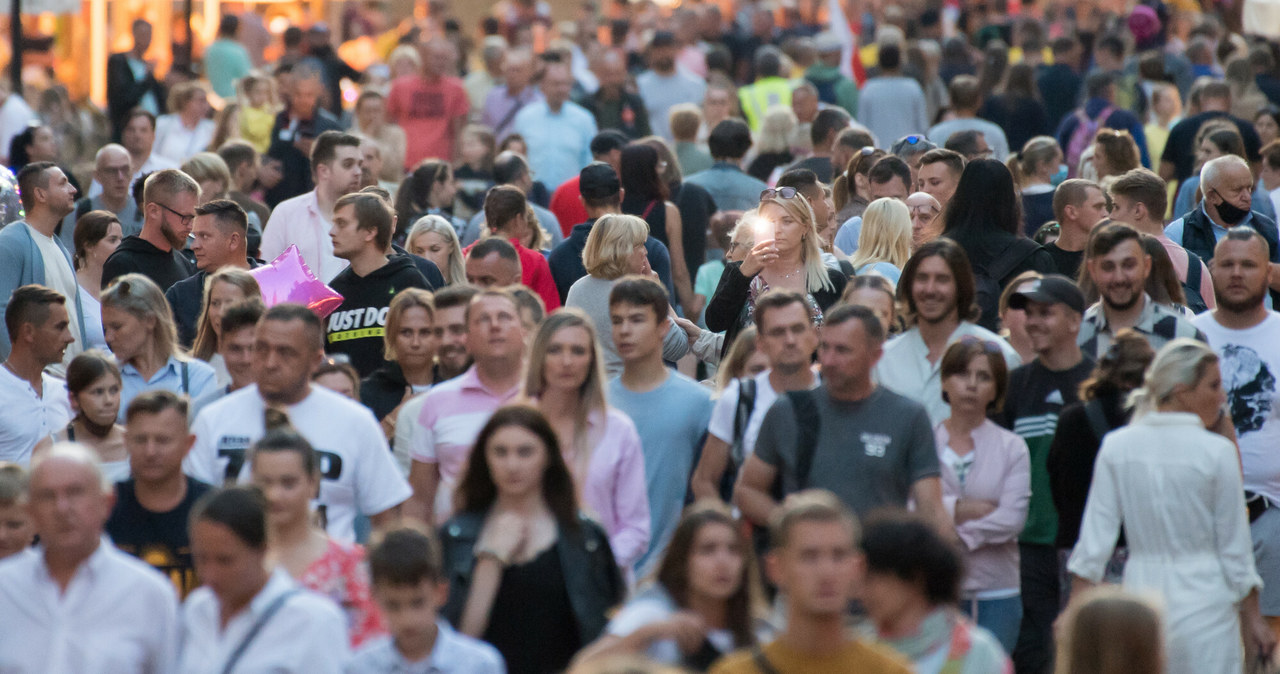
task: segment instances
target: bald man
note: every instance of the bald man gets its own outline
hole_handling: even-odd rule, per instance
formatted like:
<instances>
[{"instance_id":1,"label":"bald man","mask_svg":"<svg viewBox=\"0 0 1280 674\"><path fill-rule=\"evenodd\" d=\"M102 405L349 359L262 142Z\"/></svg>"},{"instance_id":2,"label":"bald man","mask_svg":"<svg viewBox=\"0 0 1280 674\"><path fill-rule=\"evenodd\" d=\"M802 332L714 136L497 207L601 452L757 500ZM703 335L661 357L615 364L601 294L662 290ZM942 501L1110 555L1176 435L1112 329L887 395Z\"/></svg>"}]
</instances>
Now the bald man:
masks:
<instances>
[{"instance_id":1,"label":"bald man","mask_svg":"<svg viewBox=\"0 0 1280 674\"><path fill-rule=\"evenodd\" d=\"M114 489L105 479L95 453L81 445L62 442L35 460L30 479L28 510L42 544L28 553L13 556L0 564L0 632L6 636L0 651L0 670L23 672L76 672L80 674L164 673L175 668L178 639L177 595L171 583L145 563L116 549L102 533L114 501Z\"/></svg>"},{"instance_id":2,"label":"bald man","mask_svg":"<svg viewBox=\"0 0 1280 674\"><path fill-rule=\"evenodd\" d=\"M96 153L93 176L95 185L101 185L101 192L95 196L81 198L76 202L74 211L65 218L59 227L58 235L68 250L74 251L73 237L76 220L91 210L105 210L115 214L122 224L122 237L134 235L141 231L143 220L142 214L131 194L132 171L130 153L121 145L112 143L104 146Z\"/></svg>"}]
</instances>

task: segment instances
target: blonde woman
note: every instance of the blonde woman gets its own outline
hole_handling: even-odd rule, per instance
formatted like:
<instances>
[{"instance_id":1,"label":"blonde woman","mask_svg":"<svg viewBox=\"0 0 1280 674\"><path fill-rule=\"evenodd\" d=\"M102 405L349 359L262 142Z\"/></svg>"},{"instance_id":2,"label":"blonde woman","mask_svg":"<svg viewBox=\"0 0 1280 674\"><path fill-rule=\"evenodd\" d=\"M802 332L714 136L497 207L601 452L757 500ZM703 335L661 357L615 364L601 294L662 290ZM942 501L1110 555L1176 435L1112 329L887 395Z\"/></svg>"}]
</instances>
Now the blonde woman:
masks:
<instances>
[{"instance_id":1,"label":"blonde woman","mask_svg":"<svg viewBox=\"0 0 1280 674\"><path fill-rule=\"evenodd\" d=\"M192 348L192 356L210 364L214 369L219 387L228 385L231 379L218 348L221 337L221 317L224 310L232 304L252 298L261 298L260 288L255 278L246 270L235 268L224 268L206 278L201 313L197 321L196 335Z\"/></svg>"},{"instance_id":2,"label":"blonde woman","mask_svg":"<svg viewBox=\"0 0 1280 674\"><path fill-rule=\"evenodd\" d=\"M1056 218L1053 211L1053 198L1057 185L1067 178L1067 168L1063 161L1063 154L1055 138L1048 136L1038 136L1029 140L1018 153L1010 156L1006 163L1014 178L1015 188L1019 190L1023 208L1024 232L1031 237L1044 224Z\"/></svg>"},{"instance_id":3,"label":"blonde woman","mask_svg":"<svg viewBox=\"0 0 1280 674\"><path fill-rule=\"evenodd\" d=\"M1133 392L1134 418L1127 426L1107 434L1098 453L1078 540L1067 566L1073 577L1073 596L1101 581L1123 525L1129 550L1123 583L1126 589L1153 591L1162 598L1168 617L1167 663L1170 674L1236 674L1244 669L1241 635L1250 642L1250 653L1270 654L1277 640L1259 610L1258 595L1262 582L1257 573L1245 503L1233 425L1227 410L1218 357L1206 344L1182 337L1161 347L1147 372L1143 386Z\"/></svg>"},{"instance_id":4,"label":"blonde woman","mask_svg":"<svg viewBox=\"0 0 1280 674\"><path fill-rule=\"evenodd\" d=\"M870 203L864 212L857 249L849 261L857 275L871 273L881 275L896 285L901 274L901 269L911 255L912 235L912 223L909 210L903 202L893 198L880 198Z\"/></svg>"},{"instance_id":5,"label":"blonde woman","mask_svg":"<svg viewBox=\"0 0 1280 674\"><path fill-rule=\"evenodd\" d=\"M605 528L619 568L629 569L647 549L650 538L650 515L640 438L630 417L606 404L603 359L594 327L586 314L575 308L565 308L550 315L542 322L533 338L522 394L546 416L559 441L561 453L574 479L583 505Z\"/></svg>"},{"instance_id":6,"label":"blonde woman","mask_svg":"<svg viewBox=\"0 0 1280 674\"><path fill-rule=\"evenodd\" d=\"M821 325L823 313L839 299L848 280L841 271L829 268L823 263L813 212L804 196L792 187L764 190L758 210L760 216L751 223L755 230L754 245L742 261L728 264L706 309L705 320L708 330L726 332L725 348L729 347L740 330L751 322L755 298L770 289L787 289L805 294L817 325Z\"/></svg>"},{"instance_id":7,"label":"blonde woman","mask_svg":"<svg viewBox=\"0 0 1280 674\"><path fill-rule=\"evenodd\" d=\"M208 147L213 138L216 126L215 122L207 117L209 105L205 88L199 82L185 82L175 86L168 95L167 106L171 113L159 116L156 121L152 153L179 164Z\"/></svg>"},{"instance_id":8,"label":"blonde woman","mask_svg":"<svg viewBox=\"0 0 1280 674\"><path fill-rule=\"evenodd\" d=\"M581 256L588 275L579 279L570 287L564 306L578 308L584 312L598 329L598 337L603 352L606 376L613 377L622 371L622 361L613 342L609 309L609 295L615 283L626 275L635 274L649 276L653 273L649 265L645 244L648 237L648 224L638 216L610 214L598 219L592 227ZM686 332L673 321L669 321L663 348L663 360L676 361L690 350Z\"/></svg>"},{"instance_id":9,"label":"blonde woman","mask_svg":"<svg viewBox=\"0 0 1280 674\"><path fill-rule=\"evenodd\" d=\"M427 215L418 219L412 226L406 238L405 248L409 253L433 262L441 272L447 284L461 283L465 281L464 257L457 233L451 223L442 216L436 215Z\"/></svg>"},{"instance_id":10,"label":"blonde woman","mask_svg":"<svg viewBox=\"0 0 1280 674\"><path fill-rule=\"evenodd\" d=\"M120 365L122 385L118 418L122 421L132 399L145 390L166 389L195 399L216 387L216 373L208 363L191 358L181 350L169 305L159 287L147 277L135 272L118 277L100 295L105 339Z\"/></svg>"},{"instance_id":11,"label":"blonde woman","mask_svg":"<svg viewBox=\"0 0 1280 674\"><path fill-rule=\"evenodd\" d=\"M226 198L226 194L233 183L229 168L221 156L213 152L199 152L187 159L181 166L181 170L193 178L201 186L201 204L217 199Z\"/></svg>"}]
</instances>

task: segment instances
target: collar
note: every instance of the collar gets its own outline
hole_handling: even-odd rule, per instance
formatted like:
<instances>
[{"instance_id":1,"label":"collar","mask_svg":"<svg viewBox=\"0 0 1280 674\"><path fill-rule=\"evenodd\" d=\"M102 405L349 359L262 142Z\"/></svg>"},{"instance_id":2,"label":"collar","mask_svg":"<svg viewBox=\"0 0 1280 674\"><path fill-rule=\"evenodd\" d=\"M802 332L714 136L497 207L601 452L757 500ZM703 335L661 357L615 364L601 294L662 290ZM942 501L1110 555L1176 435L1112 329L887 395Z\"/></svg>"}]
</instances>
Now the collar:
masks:
<instances>
[{"instance_id":1,"label":"collar","mask_svg":"<svg viewBox=\"0 0 1280 674\"><path fill-rule=\"evenodd\" d=\"M152 376L148 383L155 381L170 372L175 373L179 370L181 363L177 357L171 355L161 367ZM140 373L132 363L125 363L120 366L121 371L125 373L131 373L141 377Z\"/></svg>"},{"instance_id":2,"label":"collar","mask_svg":"<svg viewBox=\"0 0 1280 674\"><path fill-rule=\"evenodd\" d=\"M481 391L490 396L506 400L515 396L518 392L520 387L518 383L509 390L504 392L494 391L485 386L478 376L478 367L473 363L463 374L458 377L460 387L464 390L476 390Z\"/></svg>"},{"instance_id":3,"label":"collar","mask_svg":"<svg viewBox=\"0 0 1280 674\"><path fill-rule=\"evenodd\" d=\"M110 555L110 551L114 549L108 537L102 533L97 547L77 568L68 587L83 575L87 576L87 580L91 582L96 579L104 576ZM39 545L33 550L39 557L39 562L36 566L36 576L39 581L50 583L54 582L44 561L44 545Z\"/></svg>"},{"instance_id":4,"label":"collar","mask_svg":"<svg viewBox=\"0 0 1280 674\"><path fill-rule=\"evenodd\" d=\"M1200 209L1206 220L1211 226L1225 230L1231 227L1244 226L1249 226L1252 219L1252 209L1237 223L1228 227L1222 225L1218 223L1207 213L1206 204L1206 200L1202 198L1200 205ZM1280 188L1278 188L1270 194L1280 191Z\"/></svg>"},{"instance_id":5,"label":"collar","mask_svg":"<svg viewBox=\"0 0 1280 674\"><path fill-rule=\"evenodd\" d=\"M723 160L716 160L713 164L712 169L731 170L740 173L744 172L739 165Z\"/></svg>"},{"instance_id":6,"label":"collar","mask_svg":"<svg viewBox=\"0 0 1280 674\"><path fill-rule=\"evenodd\" d=\"M255 618L259 616L281 595L297 587L297 583L280 567L276 567L272 571L266 584L251 601L248 607L249 614Z\"/></svg>"},{"instance_id":7,"label":"collar","mask_svg":"<svg viewBox=\"0 0 1280 674\"><path fill-rule=\"evenodd\" d=\"M1157 304L1151 300L1150 296L1144 292L1142 299L1144 305L1137 321L1133 327L1140 332L1150 334L1155 318ZM1099 333L1110 332L1109 323L1103 301L1099 299L1097 303L1086 312L1086 319L1092 319Z\"/></svg>"}]
</instances>

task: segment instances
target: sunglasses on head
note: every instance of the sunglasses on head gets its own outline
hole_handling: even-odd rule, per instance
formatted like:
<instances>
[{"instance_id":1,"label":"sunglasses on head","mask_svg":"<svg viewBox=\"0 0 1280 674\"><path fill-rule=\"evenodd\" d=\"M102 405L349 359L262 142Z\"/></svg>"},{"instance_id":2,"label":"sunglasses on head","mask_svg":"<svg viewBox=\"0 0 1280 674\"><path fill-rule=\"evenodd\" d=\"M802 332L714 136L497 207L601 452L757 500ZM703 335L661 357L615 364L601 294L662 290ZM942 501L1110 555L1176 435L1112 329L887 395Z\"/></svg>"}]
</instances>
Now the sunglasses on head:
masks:
<instances>
[{"instance_id":1,"label":"sunglasses on head","mask_svg":"<svg viewBox=\"0 0 1280 674\"><path fill-rule=\"evenodd\" d=\"M786 199L791 199L796 197L798 193L797 189L792 187L784 187L780 188L769 188L761 192L760 197L761 201L777 198Z\"/></svg>"},{"instance_id":2,"label":"sunglasses on head","mask_svg":"<svg viewBox=\"0 0 1280 674\"><path fill-rule=\"evenodd\" d=\"M981 346L984 352L991 354L998 354L1003 356L1003 351L997 343L991 340L985 340L972 335L964 335L957 342L967 346L976 344Z\"/></svg>"},{"instance_id":3,"label":"sunglasses on head","mask_svg":"<svg viewBox=\"0 0 1280 674\"><path fill-rule=\"evenodd\" d=\"M908 135L901 140L907 144L914 146L926 139L920 135Z\"/></svg>"}]
</instances>

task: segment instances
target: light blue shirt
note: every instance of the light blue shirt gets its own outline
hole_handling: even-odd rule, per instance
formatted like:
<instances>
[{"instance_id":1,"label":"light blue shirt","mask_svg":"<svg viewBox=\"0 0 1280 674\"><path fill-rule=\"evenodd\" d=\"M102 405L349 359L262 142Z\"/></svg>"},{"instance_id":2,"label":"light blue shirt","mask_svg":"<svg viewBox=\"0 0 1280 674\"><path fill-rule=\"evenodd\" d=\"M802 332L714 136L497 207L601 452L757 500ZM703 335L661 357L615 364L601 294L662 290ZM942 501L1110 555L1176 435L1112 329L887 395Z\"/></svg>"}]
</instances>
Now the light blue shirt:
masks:
<instances>
[{"instance_id":1,"label":"light blue shirt","mask_svg":"<svg viewBox=\"0 0 1280 674\"><path fill-rule=\"evenodd\" d=\"M544 99L525 105L516 116L512 129L526 140L530 165L535 172L535 177L553 190L567 180L577 175L582 168L593 161L589 144L598 131L593 115L577 104L567 101L563 103L558 113L553 113Z\"/></svg>"},{"instance_id":2,"label":"light blue shirt","mask_svg":"<svg viewBox=\"0 0 1280 674\"><path fill-rule=\"evenodd\" d=\"M687 177L686 182L693 183L706 189L720 211L736 210L745 211L756 207L759 203L761 192L769 187L764 182L743 172L738 166L722 161L717 161L711 168Z\"/></svg>"},{"instance_id":3,"label":"light blue shirt","mask_svg":"<svg viewBox=\"0 0 1280 674\"><path fill-rule=\"evenodd\" d=\"M838 231L834 240L834 244L839 250L847 255L850 255L857 250L860 234L862 222L861 216L853 216L848 220L842 224Z\"/></svg>"},{"instance_id":4,"label":"light blue shirt","mask_svg":"<svg viewBox=\"0 0 1280 674\"><path fill-rule=\"evenodd\" d=\"M628 415L634 422L641 439L645 463L646 483L650 506L651 532L650 546L635 565L636 577L644 577L655 566L665 550L681 516L695 457L704 440L713 407L710 390L678 372L670 371L666 381L653 390L643 393L633 392L623 385L619 376L610 380L608 395L609 402Z\"/></svg>"},{"instance_id":5,"label":"light blue shirt","mask_svg":"<svg viewBox=\"0 0 1280 674\"><path fill-rule=\"evenodd\" d=\"M685 70L682 66L677 65L676 71L668 76L661 75L651 70L646 70L636 77L636 86L639 94L645 103L653 132L670 141L674 139L670 131L668 118L670 108L679 103L701 104L706 90L706 82Z\"/></svg>"},{"instance_id":6,"label":"light blue shirt","mask_svg":"<svg viewBox=\"0 0 1280 674\"><path fill-rule=\"evenodd\" d=\"M392 636L382 636L363 646L345 666L344 672L354 674L505 674L506 670L503 658L493 646L455 631L443 620L436 620L437 638L428 657L422 661L410 662L397 650Z\"/></svg>"},{"instance_id":7,"label":"light blue shirt","mask_svg":"<svg viewBox=\"0 0 1280 674\"><path fill-rule=\"evenodd\" d=\"M197 359L183 360L171 355L166 363L153 374L149 379L145 380L133 364L127 362L120 367L122 379L120 406L118 421L124 423L126 413L130 402L141 393L151 390L164 389L179 394L185 394L192 399L199 398L216 387L216 373L208 363ZM185 386L183 372L184 366L186 370Z\"/></svg>"},{"instance_id":8,"label":"light blue shirt","mask_svg":"<svg viewBox=\"0 0 1280 674\"><path fill-rule=\"evenodd\" d=\"M855 274L859 276L870 274L877 274L882 276L888 280L896 286L901 276L901 270L897 267L890 263L881 261L864 264L855 270Z\"/></svg>"},{"instance_id":9,"label":"light blue shirt","mask_svg":"<svg viewBox=\"0 0 1280 674\"><path fill-rule=\"evenodd\" d=\"M552 248L562 242L564 237L557 217L551 212L535 204L530 204L542 228L546 230L550 237ZM460 243L464 248L475 242L483 236L485 220L483 209L473 216L459 233Z\"/></svg>"}]
</instances>

